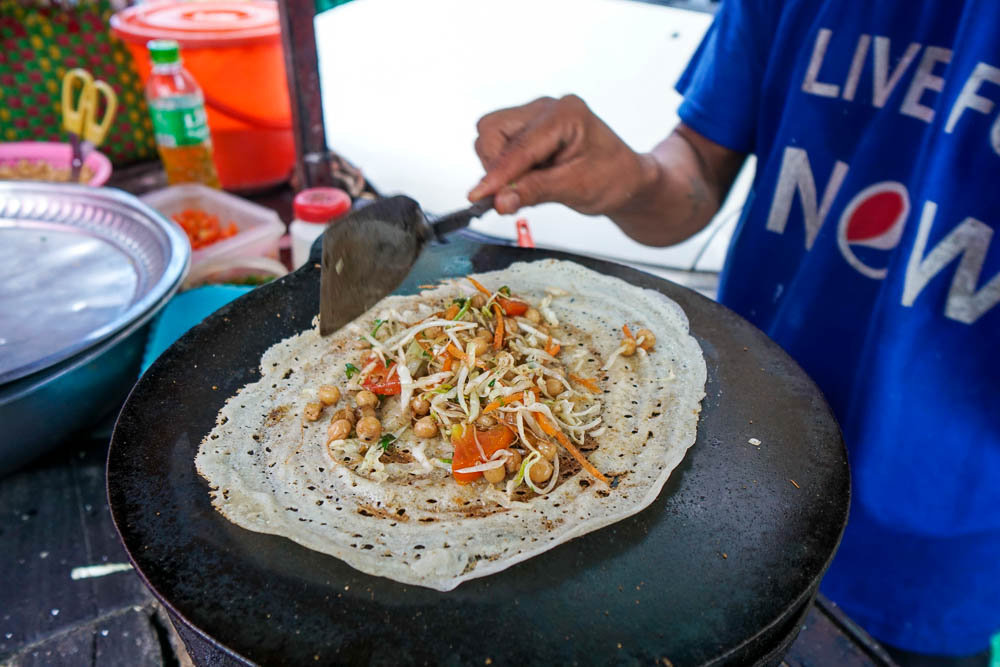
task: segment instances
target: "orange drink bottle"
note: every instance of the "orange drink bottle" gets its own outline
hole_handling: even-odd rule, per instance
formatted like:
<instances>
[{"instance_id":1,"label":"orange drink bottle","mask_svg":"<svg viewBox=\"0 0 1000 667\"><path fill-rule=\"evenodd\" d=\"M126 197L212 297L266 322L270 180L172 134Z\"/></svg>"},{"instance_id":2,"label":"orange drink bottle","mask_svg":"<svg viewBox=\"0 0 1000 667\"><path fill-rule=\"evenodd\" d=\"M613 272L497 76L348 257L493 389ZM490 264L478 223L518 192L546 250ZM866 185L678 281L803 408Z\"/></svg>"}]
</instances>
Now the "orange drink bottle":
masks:
<instances>
[{"instance_id":1,"label":"orange drink bottle","mask_svg":"<svg viewBox=\"0 0 1000 667\"><path fill-rule=\"evenodd\" d=\"M212 155L212 144L206 116L202 91L192 76L182 67L178 43L173 40L152 40L147 44L152 62L152 71L146 85L146 94L158 150L166 172L168 183L172 185L182 183L199 183L216 188L221 187Z\"/></svg>"}]
</instances>

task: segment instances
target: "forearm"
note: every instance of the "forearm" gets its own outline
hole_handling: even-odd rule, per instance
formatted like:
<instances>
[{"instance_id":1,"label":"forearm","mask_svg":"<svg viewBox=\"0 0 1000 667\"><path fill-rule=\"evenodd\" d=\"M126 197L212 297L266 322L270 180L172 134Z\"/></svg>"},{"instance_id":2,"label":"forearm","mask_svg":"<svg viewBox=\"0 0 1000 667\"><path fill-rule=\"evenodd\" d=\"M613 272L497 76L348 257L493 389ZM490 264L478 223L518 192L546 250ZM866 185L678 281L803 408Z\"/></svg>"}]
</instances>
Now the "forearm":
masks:
<instances>
[{"instance_id":1,"label":"forearm","mask_svg":"<svg viewBox=\"0 0 1000 667\"><path fill-rule=\"evenodd\" d=\"M678 243L702 229L717 212L746 156L715 143L682 123L649 154L637 154L577 96L571 95L559 99L541 98L525 105L488 114L477 123L476 151L487 173L468 195L471 202L493 194L495 209L502 214L513 214L522 207L547 202L560 202L585 215L608 215L631 237L644 244L663 246Z\"/></svg>"},{"instance_id":2,"label":"forearm","mask_svg":"<svg viewBox=\"0 0 1000 667\"><path fill-rule=\"evenodd\" d=\"M648 245L665 246L676 244L690 237L705 227L719 209L745 157L712 144L682 124L651 152L639 155L641 177L638 187L620 207L606 213L631 238ZM716 149L721 149L724 153L714 154Z\"/></svg>"}]
</instances>

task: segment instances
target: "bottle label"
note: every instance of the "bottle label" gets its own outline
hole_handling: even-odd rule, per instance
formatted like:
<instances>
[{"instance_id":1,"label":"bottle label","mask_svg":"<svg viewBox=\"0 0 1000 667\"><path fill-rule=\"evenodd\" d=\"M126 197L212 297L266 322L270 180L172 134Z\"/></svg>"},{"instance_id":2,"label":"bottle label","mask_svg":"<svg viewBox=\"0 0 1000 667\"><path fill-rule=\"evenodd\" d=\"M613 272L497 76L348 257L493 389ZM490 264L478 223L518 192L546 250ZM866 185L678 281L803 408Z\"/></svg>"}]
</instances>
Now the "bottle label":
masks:
<instances>
[{"instance_id":1,"label":"bottle label","mask_svg":"<svg viewBox=\"0 0 1000 667\"><path fill-rule=\"evenodd\" d=\"M154 107L150 108L155 137L158 144L169 148L199 144L209 139L209 132L205 110L202 105L172 109L158 109Z\"/></svg>"}]
</instances>

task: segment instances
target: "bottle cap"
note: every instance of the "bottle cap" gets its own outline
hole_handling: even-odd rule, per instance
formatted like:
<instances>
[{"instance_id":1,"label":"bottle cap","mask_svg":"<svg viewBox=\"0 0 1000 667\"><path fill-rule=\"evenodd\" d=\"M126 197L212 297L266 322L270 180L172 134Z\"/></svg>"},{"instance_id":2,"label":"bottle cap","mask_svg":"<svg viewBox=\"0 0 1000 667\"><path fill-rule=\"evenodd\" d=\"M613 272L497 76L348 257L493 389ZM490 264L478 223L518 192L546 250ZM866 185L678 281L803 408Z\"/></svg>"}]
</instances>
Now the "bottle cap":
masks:
<instances>
[{"instance_id":1,"label":"bottle cap","mask_svg":"<svg viewBox=\"0 0 1000 667\"><path fill-rule=\"evenodd\" d=\"M163 39L157 39L148 41L147 45L153 64L172 64L180 61L179 50L179 45L175 40Z\"/></svg>"},{"instance_id":2,"label":"bottle cap","mask_svg":"<svg viewBox=\"0 0 1000 667\"><path fill-rule=\"evenodd\" d=\"M295 218L305 222L325 224L347 212L351 207L351 199L348 193L338 188L324 187L318 187L303 190L296 195L293 201L293 209Z\"/></svg>"}]
</instances>

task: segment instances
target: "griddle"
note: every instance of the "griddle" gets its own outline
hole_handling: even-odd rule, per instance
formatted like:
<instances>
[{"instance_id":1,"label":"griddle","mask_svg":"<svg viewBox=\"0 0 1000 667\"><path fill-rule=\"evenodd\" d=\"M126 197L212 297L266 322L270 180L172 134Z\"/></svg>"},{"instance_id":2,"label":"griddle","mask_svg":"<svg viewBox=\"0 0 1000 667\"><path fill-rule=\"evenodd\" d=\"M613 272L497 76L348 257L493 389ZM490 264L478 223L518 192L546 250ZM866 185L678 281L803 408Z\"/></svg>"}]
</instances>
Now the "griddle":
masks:
<instances>
[{"instance_id":1,"label":"griddle","mask_svg":"<svg viewBox=\"0 0 1000 667\"><path fill-rule=\"evenodd\" d=\"M847 458L838 426L821 392L789 356L742 317L690 290L619 264L557 252L488 245L463 238L426 250L398 292L406 294L443 277L504 268L515 260L569 259L632 284L661 291L684 307L709 368L696 442L652 505L635 516L574 540L492 576L469 581L446 594L356 572L342 562L279 537L249 532L227 521L211 507L207 483L197 475L193 461L200 441L213 427L218 410L240 387L259 378L259 358L269 346L310 326L318 308L319 269L315 260L277 282L258 288L212 315L168 349L136 384L118 419L108 457L108 493L113 519L136 570L179 623L193 653L214 664L552 664L653 663L677 665L775 664L810 602L840 540L847 516L850 485Z\"/></svg>"}]
</instances>

